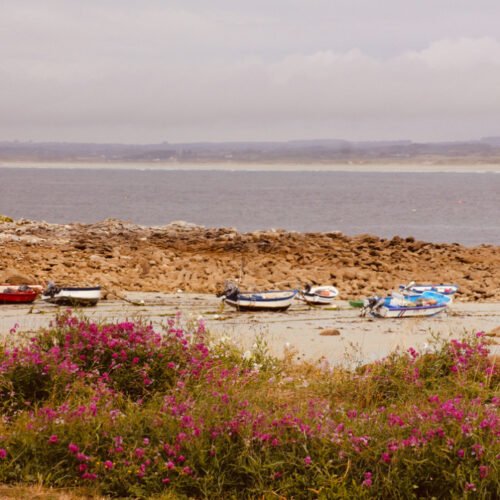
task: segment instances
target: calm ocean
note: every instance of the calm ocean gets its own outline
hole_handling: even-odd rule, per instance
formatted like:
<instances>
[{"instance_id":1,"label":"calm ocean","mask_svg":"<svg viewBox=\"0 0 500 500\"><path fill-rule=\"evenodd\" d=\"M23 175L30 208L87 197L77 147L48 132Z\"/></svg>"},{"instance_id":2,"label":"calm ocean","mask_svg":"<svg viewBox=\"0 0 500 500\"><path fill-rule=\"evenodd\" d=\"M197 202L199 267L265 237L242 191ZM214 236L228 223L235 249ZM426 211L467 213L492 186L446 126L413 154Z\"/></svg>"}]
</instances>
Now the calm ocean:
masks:
<instances>
[{"instance_id":1,"label":"calm ocean","mask_svg":"<svg viewBox=\"0 0 500 500\"><path fill-rule=\"evenodd\" d=\"M382 237L402 236L435 242L456 242L468 245L485 243L500 244L500 175L493 173L424 173L285 171L251 171L207 170L202 171L62 168L0 168L0 214L56 223L79 222L90 223L113 217L145 225L165 225L176 220L183 220L210 227L234 227L241 231L276 228L305 232L326 231L340 231L351 236L367 232Z\"/></svg>"}]
</instances>

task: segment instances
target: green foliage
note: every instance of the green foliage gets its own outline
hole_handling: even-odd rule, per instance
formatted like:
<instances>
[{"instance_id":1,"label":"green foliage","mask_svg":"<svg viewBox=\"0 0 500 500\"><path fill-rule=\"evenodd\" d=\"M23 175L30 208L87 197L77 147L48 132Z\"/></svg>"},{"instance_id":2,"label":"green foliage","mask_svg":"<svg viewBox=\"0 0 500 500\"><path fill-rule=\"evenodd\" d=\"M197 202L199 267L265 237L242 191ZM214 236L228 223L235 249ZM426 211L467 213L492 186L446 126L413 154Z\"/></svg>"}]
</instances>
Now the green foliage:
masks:
<instances>
[{"instance_id":1,"label":"green foliage","mask_svg":"<svg viewBox=\"0 0 500 500\"><path fill-rule=\"evenodd\" d=\"M200 324L181 326L179 318L169 320L160 334L144 323L97 324L66 313L25 347L0 349L0 483L42 484L59 488L89 487L97 494L141 498L444 498L497 498L500 491L498 463L500 431L498 377L482 335L449 342L435 341L431 353L395 352L383 360L351 371L323 364L292 363L293 353L280 360L270 355L264 337L259 337L252 348L244 353L228 339L212 339Z\"/></svg>"}]
</instances>

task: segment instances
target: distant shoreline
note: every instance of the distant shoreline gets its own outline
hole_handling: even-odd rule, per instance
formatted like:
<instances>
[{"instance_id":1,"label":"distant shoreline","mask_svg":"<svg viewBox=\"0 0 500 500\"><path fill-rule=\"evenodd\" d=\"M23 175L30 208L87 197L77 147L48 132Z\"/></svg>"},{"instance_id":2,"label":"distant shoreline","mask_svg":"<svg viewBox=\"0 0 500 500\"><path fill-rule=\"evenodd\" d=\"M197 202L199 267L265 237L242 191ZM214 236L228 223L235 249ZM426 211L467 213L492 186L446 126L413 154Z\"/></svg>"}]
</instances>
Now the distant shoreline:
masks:
<instances>
[{"instance_id":1,"label":"distant shoreline","mask_svg":"<svg viewBox=\"0 0 500 500\"><path fill-rule=\"evenodd\" d=\"M340 163L300 162L192 162L133 162L127 161L105 162L83 161L49 161L45 162L25 161L0 161L0 169L57 169L122 170L186 171L250 171L263 172L267 171L292 172L373 172L416 173L500 173L500 163L439 162L395 162L390 160L373 162L344 162Z\"/></svg>"}]
</instances>

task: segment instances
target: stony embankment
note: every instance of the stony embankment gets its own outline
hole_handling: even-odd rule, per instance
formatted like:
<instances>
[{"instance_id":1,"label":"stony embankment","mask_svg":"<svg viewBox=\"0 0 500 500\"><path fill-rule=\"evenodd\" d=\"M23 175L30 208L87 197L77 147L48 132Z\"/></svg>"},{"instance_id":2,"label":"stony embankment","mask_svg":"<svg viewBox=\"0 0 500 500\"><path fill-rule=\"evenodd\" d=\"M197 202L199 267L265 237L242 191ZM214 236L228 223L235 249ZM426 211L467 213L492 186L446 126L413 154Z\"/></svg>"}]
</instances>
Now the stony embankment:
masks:
<instances>
[{"instance_id":1,"label":"stony embankment","mask_svg":"<svg viewBox=\"0 0 500 500\"><path fill-rule=\"evenodd\" d=\"M278 230L240 233L233 229L206 228L180 222L161 227L144 227L116 220L107 220L100 223L59 225L24 220L10 221L0 222L0 282L26 280L41 283L51 280L61 284L100 284L111 294L119 294L123 291L153 291L170 292L178 290L212 293L219 289L226 279L240 279L242 288L251 289L300 287L306 283L332 284L339 288L342 298L358 297L376 293L380 294L410 280L457 283L461 287L460 299L472 301L500 301L500 246L485 245L471 248L455 244L438 244L400 238L384 239L368 235L349 237L340 233L297 233Z\"/></svg>"}]
</instances>

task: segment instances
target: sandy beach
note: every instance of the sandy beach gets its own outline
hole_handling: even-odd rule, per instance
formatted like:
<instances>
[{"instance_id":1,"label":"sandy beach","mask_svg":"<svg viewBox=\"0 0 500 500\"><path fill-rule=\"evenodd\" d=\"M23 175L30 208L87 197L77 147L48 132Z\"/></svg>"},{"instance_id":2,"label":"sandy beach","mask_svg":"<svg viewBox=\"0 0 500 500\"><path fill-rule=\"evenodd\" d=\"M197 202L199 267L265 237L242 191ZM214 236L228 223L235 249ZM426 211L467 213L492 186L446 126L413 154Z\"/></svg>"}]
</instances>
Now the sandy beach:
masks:
<instances>
[{"instance_id":1,"label":"sandy beach","mask_svg":"<svg viewBox=\"0 0 500 500\"><path fill-rule=\"evenodd\" d=\"M317 361L323 359L334 364L356 364L380 359L396 349L429 349L432 337L436 335L446 339L460 337L463 333L490 332L500 325L500 302L468 303L455 302L447 313L428 318L378 319L359 317L359 309L351 308L347 301L335 300L334 307L312 308L298 301L285 313L240 313L226 305L222 306L220 299L210 294L176 293L172 294L135 292L125 294L125 300L113 300L101 301L97 307L77 310L79 314L97 320L122 321L128 319L140 319L153 322L158 329L170 318L179 315L182 324L203 319L214 339L227 339L244 349L250 349L259 338L265 340L274 355L281 356L286 349L292 349L297 360ZM38 300L32 305L0 306L0 331L3 339L9 337L9 330L18 323L17 332L30 332L49 325L58 311L65 310ZM493 354L500 354L497 335L491 338Z\"/></svg>"},{"instance_id":2,"label":"sandy beach","mask_svg":"<svg viewBox=\"0 0 500 500\"><path fill-rule=\"evenodd\" d=\"M439 244L395 237L389 240L369 235L349 237L340 233L299 233L280 230L240 233L233 229L208 228L180 222L161 227L145 227L111 219L95 224L73 224L61 225L23 220L1 223L0 239L3 256L0 266L0 283L46 283L51 280L59 284L100 284L104 297L96 308L84 309L83 314L100 319L117 320L140 317L158 324L180 312L183 322L203 318L213 335L231 338L244 349L250 348L258 337L264 338L274 354L281 355L285 349L294 349L298 359L316 360L323 357L335 363L351 360L368 361L381 358L396 348L425 347L432 334L457 337L466 332L491 331L500 326L500 251L495 245L467 247L456 244ZM460 288L449 311L436 317L415 319L381 320L359 317L359 310L349 307L348 300L386 293L411 280L456 283ZM307 283L333 285L341 292L333 307L310 308L297 301L287 313L239 313L226 306L214 294L221 289L226 279L238 280L242 290L255 290L301 288ZM17 322L19 331L34 331L41 326L47 326L58 308L38 300L31 306L0 306L0 334L5 337ZM320 334L328 329L333 335Z\"/></svg>"}]
</instances>

